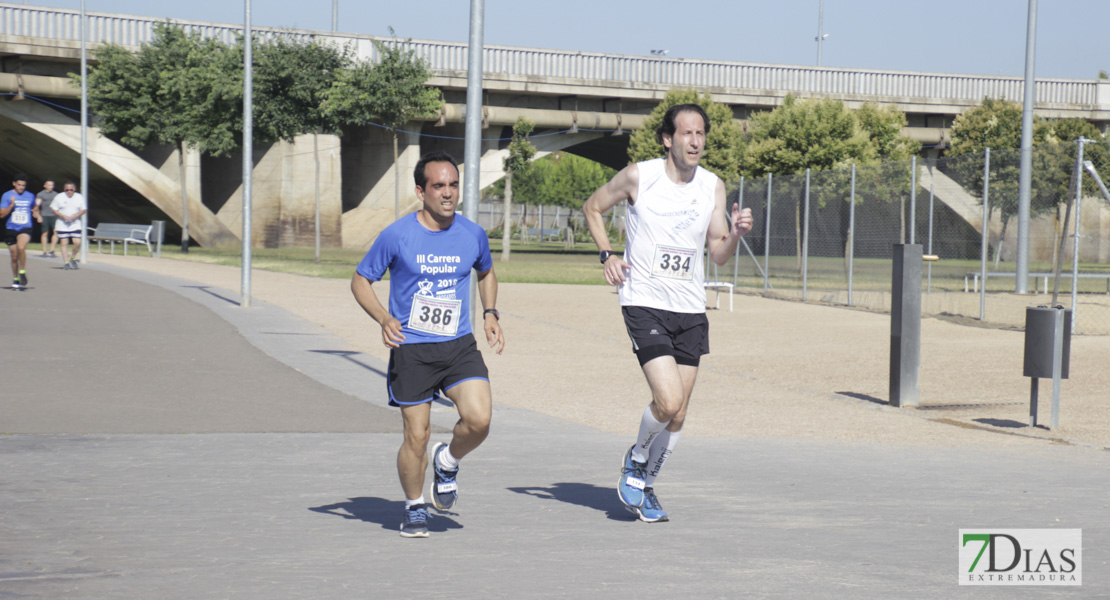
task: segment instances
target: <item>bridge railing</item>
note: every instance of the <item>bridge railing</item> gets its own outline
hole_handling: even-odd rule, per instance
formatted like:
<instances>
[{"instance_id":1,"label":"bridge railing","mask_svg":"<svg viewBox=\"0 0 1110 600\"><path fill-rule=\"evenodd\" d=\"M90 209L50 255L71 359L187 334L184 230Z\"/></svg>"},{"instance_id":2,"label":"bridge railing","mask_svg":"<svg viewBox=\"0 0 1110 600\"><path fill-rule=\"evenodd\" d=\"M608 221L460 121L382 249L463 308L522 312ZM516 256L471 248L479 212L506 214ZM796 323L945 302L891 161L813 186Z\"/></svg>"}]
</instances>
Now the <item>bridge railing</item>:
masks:
<instances>
[{"instance_id":1,"label":"bridge railing","mask_svg":"<svg viewBox=\"0 0 1110 600\"><path fill-rule=\"evenodd\" d=\"M632 83L665 89L673 87L764 91L773 94L789 93L893 97L908 101L928 99L928 103L976 102L986 97L1022 102L1024 85L1022 78L814 67L621 55L502 46L485 46L483 60L485 74ZM387 43L402 43L428 62L436 73L466 71L468 46L463 43L420 40L398 41L386 38L261 27L253 28L258 37L289 36L304 40L319 39L353 44L361 57L378 58L370 40L378 39ZM70 41L79 41L80 11L38 7L0 2L0 34ZM88 42L137 46L152 41L154 25L166 20L149 17L89 12ZM1110 96L1110 89L1099 94L1100 85L1110 88L1110 82L1101 84L1097 80L1037 79L1035 101L1039 105L1066 105L1093 110L1110 110L1098 102ZM188 31L196 31L230 44L243 32L239 25L174 20Z\"/></svg>"}]
</instances>

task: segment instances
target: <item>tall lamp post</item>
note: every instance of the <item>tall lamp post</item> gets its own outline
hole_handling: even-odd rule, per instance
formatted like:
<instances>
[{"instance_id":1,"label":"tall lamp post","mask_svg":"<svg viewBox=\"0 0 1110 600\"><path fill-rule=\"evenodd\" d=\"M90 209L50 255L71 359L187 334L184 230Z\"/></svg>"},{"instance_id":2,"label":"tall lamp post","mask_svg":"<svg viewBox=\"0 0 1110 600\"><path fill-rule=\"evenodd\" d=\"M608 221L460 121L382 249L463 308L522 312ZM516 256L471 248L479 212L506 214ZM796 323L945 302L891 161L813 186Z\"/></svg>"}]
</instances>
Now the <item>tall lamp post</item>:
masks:
<instances>
[{"instance_id":1,"label":"tall lamp post","mask_svg":"<svg viewBox=\"0 0 1110 600\"><path fill-rule=\"evenodd\" d=\"M1035 87L1034 74L1037 0L1028 0L1028 11L1023 108L1022 117L1022 129L1020 151L1017 248L1015 272L1016 278L1015 293L1022 294L1028 293L1029 250L1029 238L1031 203L1032 136L1033 132L1033 111L1035 99Z\"/></svg>"},{"instance_id":2,"label":"tall lamp post","mask_svg":"<svg viewBox=\"0 0 1110 600\"><path fill-rule=\"evenodd\" d=\"M817 60L816 64L819 68L822 64L822 46L823 42L829 35L823 33L823 0L819 0L819 10L818 33L815 39L817 43Z\"/></svg>"},{"instance_id":3,"label":"tall lamp post","mask_svg":"<svg viewBox=\"0 0 1110 600\"><path fill-rule=\"evenodd\" d=\"M252 216L251 205L252 195L251 187L253 164L253 148L252 51L253 42L251 28L251 0L245 0L244 26L244 77L242 159L243 181L242 187L243 193L241 284L241 297L240 306L244 308L251 308Z\"/></svg>"},{"instance_id":4,"label":"tall lamp post","mask_svg":"<svg viewBox=\"0 0 1110 600\"><path fill-rule=\"evenodd\" d=\"M81 176L80 188L86 203L86 210L81 219L81 237L80 260L82 264L87 263L87 232L88 212L90 197L88 186L87 128L88 121L87 52L87 18L85 0L81 1L81 21L80 25L81 33L81 62L80 66L81 72L81 162L80 166Z\"/></svg>"}]
</instances>

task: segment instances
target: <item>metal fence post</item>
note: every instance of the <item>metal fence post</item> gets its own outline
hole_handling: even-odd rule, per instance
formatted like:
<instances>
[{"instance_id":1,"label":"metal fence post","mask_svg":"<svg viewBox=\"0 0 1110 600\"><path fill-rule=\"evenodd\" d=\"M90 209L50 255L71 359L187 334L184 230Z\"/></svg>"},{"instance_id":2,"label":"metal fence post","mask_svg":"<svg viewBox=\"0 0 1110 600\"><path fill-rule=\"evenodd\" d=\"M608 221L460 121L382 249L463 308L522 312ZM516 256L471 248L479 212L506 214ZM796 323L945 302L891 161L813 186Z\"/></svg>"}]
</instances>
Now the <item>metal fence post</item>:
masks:
<instances>
[{"instance_id":1,"label":"metal fence post","mask_svg":"<svg viewBox=\"0 0 1110 600\"><path fill-rule=\"evenodd\" d=\"M743 244L737 244L734 259L734 267L733 282L734 290L738 283L738 267L740 251L740 246ZM743 209L744 180L744 176L741 176L739 186L738 197L736 205L739 211ZM741 242L743 242L743 238L741 238Z\"/></svg>"},{"instance_id":2,"label":"metal fence post","mask_svg":"<svg viewBox=\"0 0 1110 600\"><path fill-rule=\"evenodd\" d=\"M802 271L802 282L803 284L802 297L803 302L807 300L808 284L808 260L809 238L809 219L810 197L810 169L807 167L806 172L805 189L803 218Z\"/></svg>"},{"instance_id":3,"label":"metal fence post","mask_svg":"<svg viewBox=\"0 0 1110 600\"><path fill-rule=\"evenodd\" d=\"M772 185L773 175L768 172L767 179L767 192L765 226L764 271L764 294L769 290L769 260L771 241L771 219L772 197Z\"/></svg>"},{"instance_id":4,"label":"metal fence post","mask_svg":"<svg viewBox=\"0 0 1110 600\"><path fill-rule=\"evenodd\" d=\"M982 219L981 249L980 298L980 311L979 320L985 320L985 303L987 279L987 266L989 243L989 181L990 147L985 150L983 177L983 187L982 202L983 206Z\"/></svg>"},{"instance_id":5,"label":"metal fence post","mask_svg":"<svg viewBox=\"0 0 1110 600\"><path fill-rule=\"evenodd\" d=\"M855 227L855 199L856 177L856 165L854 162L851 167L851 178L849 216L849 227L848 250L848 306L852 306L853 302L853 270Z\"/></svg>"},{"instance_id":6,"label":"metal fence post","mask_svg":"<svg viewBox=\"0 0 1110 600\"><path fill-rule=\"evenodd\" d=\"M930 184L929 205L928 234L928 244L927 253L933 256L933 237L934 215L934 186ZM931 293L932 260L927 266L927 293Z\"/></svg>"},{"instance_id":7,"label":"metal fence post","mask_svg":"<svg viewBox=\"0 0 1110 600\"><path fill-rule=\"evenodd\" d=\"M1084 143L1088 141L1081 136L1077 142L1076 181L1074 240L1073 247L1073 275L1071 287L1072 334L1075 330L1077 317L1077 299L1079 255L1081 234L1081 204L1082 192ZM1053 418L1055 422L1055 413Z\"/></svg>"},{"instance_id":8,"label":"metal fence post","mask_svg":"<svg viewBox=\"0 0 1110 600\"><path fill-rule=\"evenodd\" d=\"M914 245L915 241L916 215L916 154L911 159L911 183L910 198L909 243Z\"/></svg>"}]
</instances>

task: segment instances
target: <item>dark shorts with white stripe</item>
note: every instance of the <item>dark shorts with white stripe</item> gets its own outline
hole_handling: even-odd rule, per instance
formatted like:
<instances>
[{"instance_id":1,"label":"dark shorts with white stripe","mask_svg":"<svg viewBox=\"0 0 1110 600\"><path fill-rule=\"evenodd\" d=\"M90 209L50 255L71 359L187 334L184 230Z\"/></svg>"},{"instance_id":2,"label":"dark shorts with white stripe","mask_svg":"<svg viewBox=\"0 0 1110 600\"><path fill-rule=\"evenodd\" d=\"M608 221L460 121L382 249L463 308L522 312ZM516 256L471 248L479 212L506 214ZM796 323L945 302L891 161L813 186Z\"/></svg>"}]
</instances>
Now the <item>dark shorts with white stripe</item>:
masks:
<instances>
[{"instance_id":1,"label":"dark shorts with white stripe","mask_svg":"<svg viewBox=\"0 0 1110 600\"><path fill-rule=\"evenodd\" d=\"M391 406L407 406L427 403L442 397L443 393L462 382L473 379L488 380L488 371L473 335L468 334L459 338L444 342L413 344L403 344L398 348L391 350L388 369L387 386Z\"/></svg>"},{"instance_id":2,"label":"dark shorts with white stripe","mask_svg":"<svg viewBox=\"0 0 1110 600\"><path fill-rule=\"evenodd\" d=\"M701 356L709 353L708 322L705 313L681 313L652 308L633 306L623 306L622 310L627 330L641 367L649 361L660 356L673 356L678 365L699 366Z\"/></svg>"}]
</instances>

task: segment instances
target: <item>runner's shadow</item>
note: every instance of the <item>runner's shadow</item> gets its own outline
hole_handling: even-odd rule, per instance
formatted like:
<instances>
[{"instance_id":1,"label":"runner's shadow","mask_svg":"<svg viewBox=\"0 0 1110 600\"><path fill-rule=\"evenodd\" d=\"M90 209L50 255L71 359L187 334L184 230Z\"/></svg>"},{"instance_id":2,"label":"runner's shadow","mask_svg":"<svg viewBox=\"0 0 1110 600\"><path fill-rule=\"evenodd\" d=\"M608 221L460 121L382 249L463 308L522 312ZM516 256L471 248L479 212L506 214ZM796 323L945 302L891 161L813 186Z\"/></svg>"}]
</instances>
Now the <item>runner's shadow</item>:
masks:
<instances>
[{"instance_id":1,"label":"runner's shadow","mask_svg":"<svg viewBox=\"0 0 1110 600\"><path fill-rule=\"evenodd\" d=\"M392 501L374 497L357 497L345 502L316 507L309 507L311 511L343 517L381 525L383 529L394 531L399 530L404 504L400 501ZM462 529L462 525L446 515L451 513L445 513L432 509L429 504L431 518L428 522L428 532L445 532L450 529Z\"/></svg>"},{"instance_id":2,"label":"runner's shadow","mask_svg":"<svg viewBox=\"0 0 1110 600\"><path fill-rule=\"evenodd\" d=\"M621 503L614 488L604 487L582 483L562 482L546 487L511 487L506 489L513 492L547 500L553 500L581 506L606 513L608 518L612 520L625 521L637 520L637 517L627 510Z\"/></svg>"}]
</instances>

